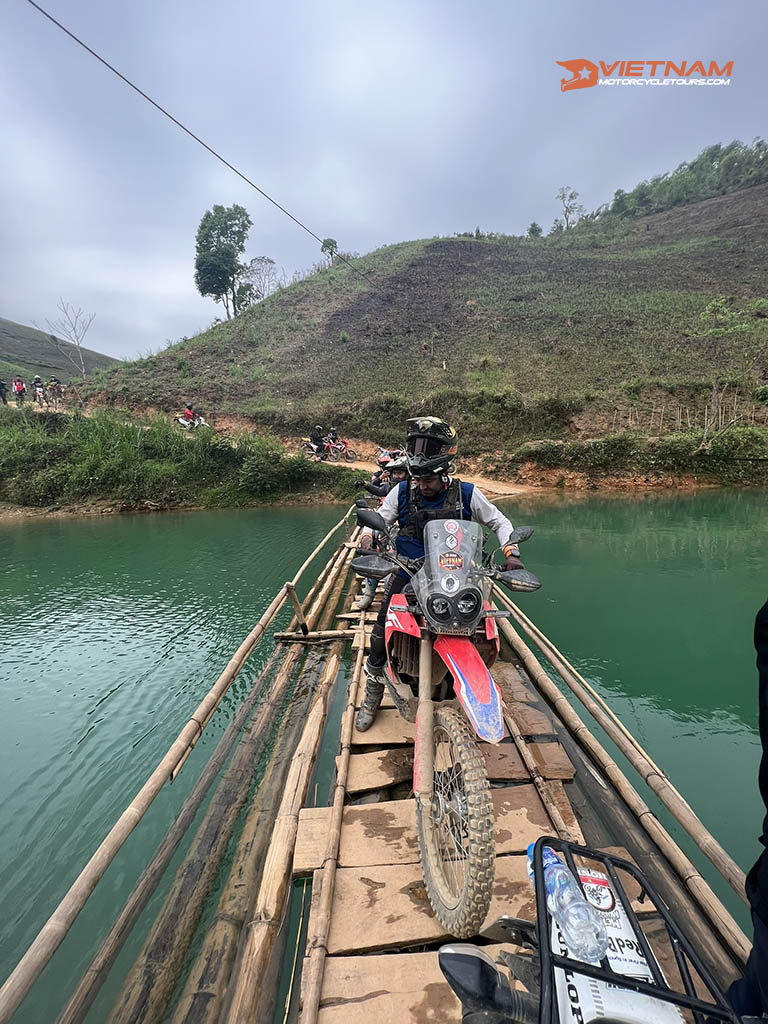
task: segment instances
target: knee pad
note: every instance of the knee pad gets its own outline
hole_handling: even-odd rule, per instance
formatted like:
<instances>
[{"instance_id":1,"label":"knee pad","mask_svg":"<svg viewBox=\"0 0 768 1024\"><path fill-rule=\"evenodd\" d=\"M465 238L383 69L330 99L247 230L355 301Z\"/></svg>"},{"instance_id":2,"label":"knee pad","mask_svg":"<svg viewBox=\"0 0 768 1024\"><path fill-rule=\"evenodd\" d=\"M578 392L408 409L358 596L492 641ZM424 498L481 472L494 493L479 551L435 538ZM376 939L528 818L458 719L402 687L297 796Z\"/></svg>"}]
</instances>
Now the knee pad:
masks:
<instances>
[{"instance_id":1,"label":"knee pad","mask_svg":"<svg viewBox=\"0 0 768 1024\"><path fill-rule=\"evenodd\" d=\"M385 637L385 628L382 623L376 622L372 627L370 643L369 663L375 666L383 666L386 662Z\"/></svg>"}]
</instances>

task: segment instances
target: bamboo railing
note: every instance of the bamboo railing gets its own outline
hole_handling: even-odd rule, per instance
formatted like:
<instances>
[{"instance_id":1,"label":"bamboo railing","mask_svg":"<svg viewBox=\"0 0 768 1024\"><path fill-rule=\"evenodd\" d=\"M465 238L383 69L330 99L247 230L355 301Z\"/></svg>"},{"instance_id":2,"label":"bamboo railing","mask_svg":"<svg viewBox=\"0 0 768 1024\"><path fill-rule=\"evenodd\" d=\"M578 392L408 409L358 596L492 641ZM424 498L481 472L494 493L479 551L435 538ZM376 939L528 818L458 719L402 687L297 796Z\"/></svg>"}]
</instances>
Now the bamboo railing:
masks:
<instances>
[{"instance_id":1,"label":"bamboo railing","mask_svg":"<svg viewBox=\"0 0 768 1024\"><path fill-rule=\"evenodd\" d=\"M741 929L698 870L678 846L603 747L595 738L565 697L543 669L535 656L509 622L499 619L499 626L502 633L524 665L527 672L547 701L555 708L563 723L579 744L596 762L632 812L637 821L655 843L722 940L734 959L743 966L751 949L751 945Z\"/></svg>"},{"instance_id":2,"label":"bamboo railing","mask_svg":"<svg viewBox=\"0 0 768 1024\"><path fill-rule=\"evenodd\" d=\"M123 845L165 784L171 779L186 759L234 680L288 597L288 588L295 585L311 562L337 530L345 524L350 508L338 523L330 530L305 561L291 581L283 585L159 763L97 849L38 934L0 990L0 1024L8 1022L62 942L87 900Z\"/></svg>"},{"instance_id":3,"label":"bamboo railing","mask_svg":"<svg viewBox=\"0 0 768 1024\"><path fill-rule=\"evenodd\" d=\"M316 1024L318 1016L331 916L331 908L335 886L335 878L337 866L354 722L356 699L365 653L363 638L365 615L363 610L358 625L361 642L349 687L347 704L341 723L341 753L333 799L330 829L323 862L318 906L311 918L314 928L313 934L307 938L307 955L302 973L301 1024Z\"/></svg>"},{"instance_id":4,"label":"bamboo railing","mask_svg":"<svg viewBox=\"0 0 768 1024\"><path fill-rule=\"evenodd\" d=\"M687 802L605 703L577 672L554 645L506 595L500 588L495 587L495 596L512 614L519 625L536 644L574 694L582 703L666 807L742 900L746 903L745 874L706 828Z\"/></svg>"},{"instance_id":5,"label":"bamboo railing","mask_svg":"<svg viewBox=\"0 0 768 1024\"><path fill-rule=\"evenodd\" d=\"M271 838L259 888L250 911L250 920L243 929L238 957L228 991L229 1003L220 1017L222 1024L249 1024L254 1020L261 992L260 983L267 969L282 920L292 873L292 863L300 810L304 805L307 789L324 728L330 691L339 669L345 641L339 639L330 650L325 671L296 750Z\"/></svg>"}]
</instances>

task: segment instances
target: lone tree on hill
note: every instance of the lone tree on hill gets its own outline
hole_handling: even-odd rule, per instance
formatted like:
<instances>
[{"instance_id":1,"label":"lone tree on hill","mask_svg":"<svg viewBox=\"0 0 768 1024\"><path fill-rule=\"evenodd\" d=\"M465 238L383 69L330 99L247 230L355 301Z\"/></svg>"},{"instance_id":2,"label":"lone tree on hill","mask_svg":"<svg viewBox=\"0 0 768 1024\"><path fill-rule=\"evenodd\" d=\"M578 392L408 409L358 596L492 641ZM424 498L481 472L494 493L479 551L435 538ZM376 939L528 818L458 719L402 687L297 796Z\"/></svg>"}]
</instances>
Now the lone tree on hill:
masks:
<instances>
[{"instance_id":1,"label":"lone tree on hill","mask_svg":"<svg viewBox=\"0 0 768 1024\"><path fill-rule=\"evenodd\" d=\"M85 378L86 372L82 347L87 332L95 318L95 314L86 313L81 309L77 309L60 297L58 306L61 316L54 321L46 320L50 332L49 339L52 345L73 364L80 377ZM69 342L69 346L62 345L60 339L64 339Z\"/></svg>"},{"instance_id":2,"label":"lone tree on hill","mask_svg":"<svg viewBox=\"0 0 768 1024\"><path fill-rule=\"evenodd\" d=\"M334 256L338 251L338 244L337 240L329 237L324 239L321 246L321 252L329 257L329 261L332 265Z\"/></svg>"},{"instance_id":3,"label":"lone tree on hill","mask_svg":"<svg viewBox=\"0 0 768 1024\"><path fill-rule=\"evenodd\" d=\"M539 238L542 234L542 227L534 220L529 226L526 233L528 238Z\"/></svg>"},{"instance_id":4,"label":"lone tree on hill","mask_svg":"<svg viewBox=\"0 0 768 1024\"><path fill-rule=\"evenodd\" d=\"M563 220L565 229L568 230L585 212L584 208L579 202L579 193L574 190L569 186L562 186L556 194L556 197L562 205L563 211Z\"/></svg>"},{"instance_id":5,"label":"lone tree on hill","mask_svg":"<svg viewBox=\"0 0 768 1024\"><path fill-rule=\"evenodd\" d=\"M229 209L217 204L204 214L199 225L196 238L195 283L201 295L213 297L214 301L223 303L228 318L236 316L261 296L254 282L253 268L242 261L248 234L252 222L246 210L235 203Z\"/></svg>"}]
</instances>

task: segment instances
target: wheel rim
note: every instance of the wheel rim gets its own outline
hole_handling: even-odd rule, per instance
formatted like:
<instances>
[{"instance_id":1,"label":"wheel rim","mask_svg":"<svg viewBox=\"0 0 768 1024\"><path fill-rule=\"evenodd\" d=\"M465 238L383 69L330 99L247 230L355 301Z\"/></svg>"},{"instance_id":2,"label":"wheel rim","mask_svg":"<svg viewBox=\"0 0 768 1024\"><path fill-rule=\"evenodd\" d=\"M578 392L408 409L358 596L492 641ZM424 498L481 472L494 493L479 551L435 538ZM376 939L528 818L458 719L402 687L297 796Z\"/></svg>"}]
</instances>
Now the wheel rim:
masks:
<instances>
[{"instance_id":1,"label":"wheel rim","mask_svg":"<svg viewBox=\"0 0 768 1024\"><path fill-rule=\"evenodd\" d=\"M451 738L443 728L435 722L434 733L435 759L434 764L433 821L436 850L440 861L443 886L447 898L446 903L456 905L460 902L467 882L467 872L469 853L469 833L465 790L461 765L458 761Z\"/></svg>"}]
</instances>

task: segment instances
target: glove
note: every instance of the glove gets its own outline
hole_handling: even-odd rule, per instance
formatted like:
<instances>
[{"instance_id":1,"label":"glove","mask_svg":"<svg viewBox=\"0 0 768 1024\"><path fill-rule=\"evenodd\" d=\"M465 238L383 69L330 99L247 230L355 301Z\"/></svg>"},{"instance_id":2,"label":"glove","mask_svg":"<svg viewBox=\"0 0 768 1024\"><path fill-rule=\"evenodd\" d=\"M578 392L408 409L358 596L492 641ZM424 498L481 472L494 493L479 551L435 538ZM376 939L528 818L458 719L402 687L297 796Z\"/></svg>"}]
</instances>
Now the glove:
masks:
<instances>
[{"instance_id":1,"label":"glove","mask_svg":"<svg viewBox=\"0 0 768 1024\"><path fill-rule=\"evenodd\" d=\"M363 478L355 481L354 486L357 490L363 487L367 484L367 480Z\"/></svg>"},{"instance_id":2,"label":"glove","mask_svg":"<svg viewBox=\"0 0 768 1024\"><path fill-rule=\"evenodd\" d=\"M519 556L519 548L513 544L508 544L503 547L503 552L505 556L505 571L512 571L525 568Z\"/></svg>"},{"instance_id":3,"label":"glove","mask_svg":"<svg viewBox=\"0 0 768 1024\"><path fill-rule=\"evenodd\" d=\"M369 534L364 534L361 539L359 545L360 550L370 551L372 547L372 536Z\"/></svg>"}]
</instances>

